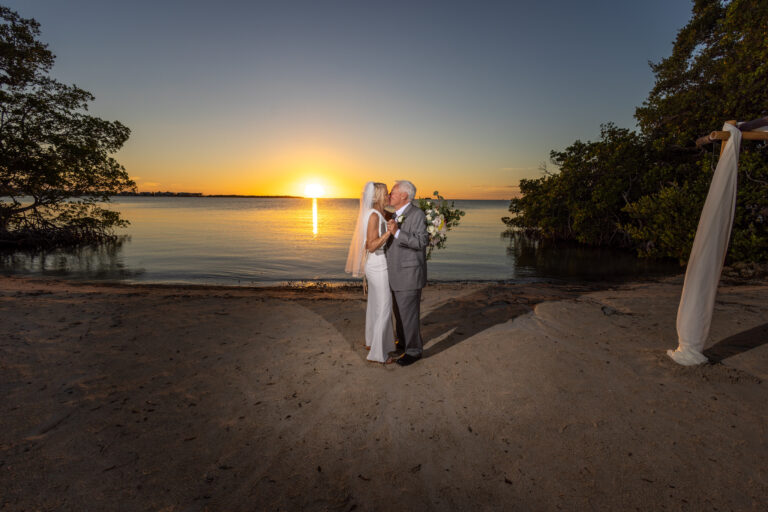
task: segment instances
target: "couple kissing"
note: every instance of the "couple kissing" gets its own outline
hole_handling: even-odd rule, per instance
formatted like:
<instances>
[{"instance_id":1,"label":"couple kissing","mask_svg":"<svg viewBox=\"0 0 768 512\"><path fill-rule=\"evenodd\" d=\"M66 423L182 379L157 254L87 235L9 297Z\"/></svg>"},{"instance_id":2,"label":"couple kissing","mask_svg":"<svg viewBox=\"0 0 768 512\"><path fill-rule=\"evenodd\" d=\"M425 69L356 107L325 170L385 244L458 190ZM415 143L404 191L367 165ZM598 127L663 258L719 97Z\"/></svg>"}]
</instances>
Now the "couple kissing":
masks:
<instances>
[{"instance_id":1,"label":"couple kissing","mask_svg":"<svg viewBox=\"0 0 768 512\"><path fill-rule=\"evenodd\" d=\"M420 325L420 304L422 290L427 280L426 250L429 240L425 214L415 202L416 188L409 180L396 181L390 192L384 183L367 182L363 188L358 215L348 254L345 270L355 277L365 276L368 288L365 329L365 344L369 349L367 360L386 364L395 363L406 367L422 358L423 346Z\"/></svg>"}]
</instances>

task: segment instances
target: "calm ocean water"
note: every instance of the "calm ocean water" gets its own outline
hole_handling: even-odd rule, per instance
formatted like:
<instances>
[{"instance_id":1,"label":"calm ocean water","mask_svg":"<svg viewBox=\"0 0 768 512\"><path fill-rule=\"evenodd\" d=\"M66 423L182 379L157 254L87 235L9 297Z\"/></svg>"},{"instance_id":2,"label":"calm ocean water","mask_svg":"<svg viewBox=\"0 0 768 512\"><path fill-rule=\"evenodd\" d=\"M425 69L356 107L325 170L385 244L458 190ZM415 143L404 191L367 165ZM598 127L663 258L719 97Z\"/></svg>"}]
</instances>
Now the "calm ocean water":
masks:
<instances>
[{"instance_id":1,"label":"calm ocean water","mask_svg":"<svg viewBox=\"0 0 768 512\"><path fill-rule=\"evenodd\" d=\"M113 200L109 207L120 211L132 224L119 232L127 238L122 243L98 248L33 254L21 253L0 253L0 272L7 274L25 274L131 282L244 285L264 285L302 281L350 281L344 269L348 247L358 207L358 199L318 199L314 205L311 199L125 197ZM541 247L524 240L501 236L505 227L500 218L507 214L508 201L460 200L454 204L466 212L461 224L449 233L447 248L434 252L428 266L429 279L437 281L476 280L514 280L616 278L630 278L680 271L677 265L642 261L627 253L567 246Z\"/></svg>"}]
</instances>

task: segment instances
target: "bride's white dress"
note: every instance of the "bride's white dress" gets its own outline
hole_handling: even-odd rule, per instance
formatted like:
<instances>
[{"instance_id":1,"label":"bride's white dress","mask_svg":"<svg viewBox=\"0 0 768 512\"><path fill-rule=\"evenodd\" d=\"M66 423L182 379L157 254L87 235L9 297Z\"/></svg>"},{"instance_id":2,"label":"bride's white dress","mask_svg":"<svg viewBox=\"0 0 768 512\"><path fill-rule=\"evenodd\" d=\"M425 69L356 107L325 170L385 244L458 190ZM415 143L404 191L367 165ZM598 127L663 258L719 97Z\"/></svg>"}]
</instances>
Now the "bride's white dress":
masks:
<instances>
[{"instance_id":1,"label":"bride's white dress","mask_svg":"<svg viewBox=\"0 0 768 512\"><path fill-rule=\"evenodd\" d=\"M372 253L368 253L365 265L365 273L368 284L368 292L365 333L366 344L370 349L367 359L378 362L386 362L389 352L395 351L393 332L391 320L392 300L388 277L387 264L384 249L381 248ZM366 226L370 215L377 215L379 219L379 237L386 229L386 223L384 217L377 211L372 209L366 220Z\"/></svg>"}]
</instances>

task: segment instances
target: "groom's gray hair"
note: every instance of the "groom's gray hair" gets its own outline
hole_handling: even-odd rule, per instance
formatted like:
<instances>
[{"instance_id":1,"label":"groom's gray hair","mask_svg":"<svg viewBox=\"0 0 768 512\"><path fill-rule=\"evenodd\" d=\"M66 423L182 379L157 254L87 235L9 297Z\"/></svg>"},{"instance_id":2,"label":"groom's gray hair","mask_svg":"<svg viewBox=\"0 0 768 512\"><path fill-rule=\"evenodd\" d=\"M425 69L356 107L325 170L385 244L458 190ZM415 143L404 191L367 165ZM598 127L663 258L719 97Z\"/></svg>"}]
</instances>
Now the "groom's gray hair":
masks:
<instances>
[{"instance_id":1,"label":"groom's gray hair","mask_svg":"<svg viewBox=\"0 0 768 512\"><path fill-rule=\"evenodd\" d=\"M399 187L408 194L408 201L413 201L415 197L416 193L416 187L410 181L404 180L399 180L394 184Z\"/></svg>"}]
</instances>

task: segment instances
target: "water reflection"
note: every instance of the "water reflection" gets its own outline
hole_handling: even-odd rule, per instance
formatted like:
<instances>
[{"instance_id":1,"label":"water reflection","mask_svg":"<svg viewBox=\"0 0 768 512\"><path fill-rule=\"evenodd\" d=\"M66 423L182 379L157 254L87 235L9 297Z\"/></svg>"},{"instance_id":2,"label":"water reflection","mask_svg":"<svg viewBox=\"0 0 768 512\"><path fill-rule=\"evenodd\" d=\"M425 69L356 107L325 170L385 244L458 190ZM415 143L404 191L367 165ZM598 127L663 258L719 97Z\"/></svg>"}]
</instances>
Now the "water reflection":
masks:
<instances>
[{"instance_id":1,"label":"water reflection","mask_svg":"<svg viewBox=\"0 0 768 512\"><path fill-rule=\"evenodd\" d=\"M359 207L358 199L206 198L160 197L120 197L109 204L132 222L127 231L131 237L110 245L66 251L61 250L42 253L0 252L0 272L143 282L245 285L307 280L349 280L344 266ZM503 226L500 219L507 213L508 201L456 201L456 207L467 212L459 227L450 233L446 249L434 252L429 264L429 279L434 280L493 280L565 278L607 279L612 275L641 277L668 269L679 274L678 264L636 259L632 253L571 246L567 244L549 245L515 236L504 238L499 236ZM323 208L323 216L318 215L320 202Z\"/></svg>"},{"instance_id":2,"label":"water reflection","mask_svg":"<svg viewBox=\"0 0 768 512\"><path fill-rule=\"evenodd\" d=\"M313 235L317 235L318 233L318 215L317 198L313 198L312 201L313 226Z\"/></svg>"},{"instance_id":3,"label":"water reflection","mask_svg":"<svg viewBox=\"0 0 768 512\"><path fill-rule=\"evenodd\" d=\"M16 274L32 274L65 277L107 280L114 280L134 278L144 273L144 269L130 269L125 266L123 255L123 245L131 240L129 236L121 236L117 240L94 246L86 246L69 249L56 249L48 251L0 251L0 272Z\"/></svg>"},{"instance_id":4,"label":"water reflection","mask_svg":"<svg viewBox=\"0 0 768 512\"><path fill-rule=\"evenodd\" d=\"M638 258L633 252L607 248L586 246L574 243L554 242L533 239L520 232L507 232L502 236L509 239L507 254L512 260L518 276L542 276L591 280L622 279L676 274L682 270L676 261L663 261Z\"/></svg>"}]
</instances>

